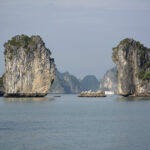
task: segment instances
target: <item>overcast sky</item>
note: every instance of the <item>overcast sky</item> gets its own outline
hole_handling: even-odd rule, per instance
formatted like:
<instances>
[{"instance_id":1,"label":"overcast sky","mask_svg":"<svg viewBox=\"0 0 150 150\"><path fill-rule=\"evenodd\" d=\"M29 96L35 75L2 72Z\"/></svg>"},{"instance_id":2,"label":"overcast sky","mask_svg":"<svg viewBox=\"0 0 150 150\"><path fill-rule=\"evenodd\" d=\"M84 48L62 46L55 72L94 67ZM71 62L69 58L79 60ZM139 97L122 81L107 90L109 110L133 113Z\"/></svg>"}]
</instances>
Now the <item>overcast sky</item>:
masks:
<instances>
[{"instance_id":1,"label":"overcast sky","mask_svg":"<svg viewBox=\"0 0 150 150\"><path fill-rule=\"evenodd\" d=\"M0 0L0 76L4 71L4 61L3 50L4 52L3 44L16 34L37 35L41 36L46 44L46 47L50 48L52 52L52 57L54 57L57 68L62 72L67 71L75 75L80 78L88 74L94 74L100 79L107 70L114 66L114 65L111 59L112 51L112 47L115 47L119 42L121 40L127 37L132 38L139 41L149 48L150 46L150 0Z\"/></svg>"}]
</instances>

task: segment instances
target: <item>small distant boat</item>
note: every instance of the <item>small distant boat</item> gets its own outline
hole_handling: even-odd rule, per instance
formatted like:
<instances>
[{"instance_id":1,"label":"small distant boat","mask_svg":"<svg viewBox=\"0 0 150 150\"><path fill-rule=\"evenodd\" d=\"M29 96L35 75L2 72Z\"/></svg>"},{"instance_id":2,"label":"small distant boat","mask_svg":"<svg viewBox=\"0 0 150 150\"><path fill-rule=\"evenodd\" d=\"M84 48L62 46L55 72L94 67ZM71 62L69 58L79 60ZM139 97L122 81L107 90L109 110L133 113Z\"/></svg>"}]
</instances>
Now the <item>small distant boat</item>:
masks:
<instances>
[{"instance_id":1,"label":"small distant boat","mask_svg":"<svg viewBox=\"0 0 150 150\"><path fill-rule=\"evenodd\" d=\"M56 97L62 97L60 96L53 96Z\"/></svg>"}]
</instances>

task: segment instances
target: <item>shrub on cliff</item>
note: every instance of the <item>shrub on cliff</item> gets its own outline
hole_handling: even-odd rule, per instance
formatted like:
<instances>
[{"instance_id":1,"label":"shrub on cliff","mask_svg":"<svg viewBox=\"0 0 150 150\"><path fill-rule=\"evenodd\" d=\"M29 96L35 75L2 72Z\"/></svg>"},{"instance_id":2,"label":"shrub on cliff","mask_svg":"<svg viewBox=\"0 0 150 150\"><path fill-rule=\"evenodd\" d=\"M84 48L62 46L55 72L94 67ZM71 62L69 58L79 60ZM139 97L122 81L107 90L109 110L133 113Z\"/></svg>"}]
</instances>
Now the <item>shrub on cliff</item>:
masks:
<instances>
[{"instance_id":1,"label":"shrub on cliff","mask_svg":"<svg viewBox=\"0 0 150 150\"><path fill-rule=\"evenodd\" d=\"M9 58L10 59L12 59L12 54L15 52L13 51L21 47L25 49L26 49L25 52L27 54L34 48L36 44L34 40L33 39L34 36L29 37L26 35L20 35L22 36L17 36L13 37L10 41L9 39L8 42L4 44L5 49L4 54L5 56L8 52L10 53Z\"/></svg>"}]
</instances>

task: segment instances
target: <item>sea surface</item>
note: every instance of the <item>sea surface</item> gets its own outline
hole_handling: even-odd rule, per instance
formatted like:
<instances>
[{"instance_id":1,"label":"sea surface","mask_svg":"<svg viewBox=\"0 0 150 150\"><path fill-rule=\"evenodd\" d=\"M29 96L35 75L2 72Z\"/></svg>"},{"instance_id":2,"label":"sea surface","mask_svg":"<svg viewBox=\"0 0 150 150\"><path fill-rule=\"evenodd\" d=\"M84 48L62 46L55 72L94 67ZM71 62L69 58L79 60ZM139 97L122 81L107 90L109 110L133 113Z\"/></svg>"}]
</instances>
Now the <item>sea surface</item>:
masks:
<instances>
[{"instance_id":1,"label":"sea surface","mask_svg":"<svg viewBox=\"0 0 150 150\"><path fill-rule=\"evenodd\" d=\"M125 98L117 96L109 96L105 98L78 98L77 95L64 94L59 97L54 97L54 95L49 95L44 98L0 98L0 150L150 150L150 98Z\"/></svg>"}]
</instances>

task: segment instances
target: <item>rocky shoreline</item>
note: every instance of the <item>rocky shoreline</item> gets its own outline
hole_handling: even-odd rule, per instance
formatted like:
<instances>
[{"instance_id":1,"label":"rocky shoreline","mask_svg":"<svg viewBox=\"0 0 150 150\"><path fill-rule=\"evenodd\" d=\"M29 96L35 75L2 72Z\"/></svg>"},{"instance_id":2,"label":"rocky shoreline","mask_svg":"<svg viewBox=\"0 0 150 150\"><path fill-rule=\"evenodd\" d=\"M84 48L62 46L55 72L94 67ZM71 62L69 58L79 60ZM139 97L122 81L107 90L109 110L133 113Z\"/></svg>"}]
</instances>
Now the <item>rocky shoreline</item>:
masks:
<instances>
[{"instance_id":1,"label":"rocky shoreline","mask_svg":"<svg viewBox=\"0 0 150 150\"><path fill-rule=\"evenodd\" d=\"M106 97L105 93L101 91L93 92L90 90L88 91L84 91L79 94L78 97Z\"/></svg>"}]
</instances>

